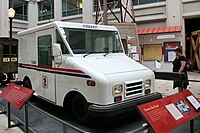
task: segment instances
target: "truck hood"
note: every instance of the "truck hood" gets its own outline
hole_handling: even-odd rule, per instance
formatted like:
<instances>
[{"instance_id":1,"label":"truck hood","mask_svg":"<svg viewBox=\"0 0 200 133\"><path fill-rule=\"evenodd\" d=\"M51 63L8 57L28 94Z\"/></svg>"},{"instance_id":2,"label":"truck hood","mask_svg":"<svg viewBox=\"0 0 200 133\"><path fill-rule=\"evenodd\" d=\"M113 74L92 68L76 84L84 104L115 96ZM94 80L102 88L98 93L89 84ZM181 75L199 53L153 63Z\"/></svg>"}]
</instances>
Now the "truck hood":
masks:
<instances>
[{"instance_id":1,"label":"truck hood","mask_svg":"<svg viewBox=\"0 0 200 133\"><path fill-rule=\"evenodd\" d=\"M130 58L125 55L121 56L108 56L104 57L102 56L94 57L76 58L74 63L76 62L80 63L79 66L80 64L83 68L86 67L86 69L96 69L96 71L98 71L106 75L109 74L113 74L126 72L135 71L147 70L148 68L145 67L139 63Z\"/></svg>"}]
</instances>

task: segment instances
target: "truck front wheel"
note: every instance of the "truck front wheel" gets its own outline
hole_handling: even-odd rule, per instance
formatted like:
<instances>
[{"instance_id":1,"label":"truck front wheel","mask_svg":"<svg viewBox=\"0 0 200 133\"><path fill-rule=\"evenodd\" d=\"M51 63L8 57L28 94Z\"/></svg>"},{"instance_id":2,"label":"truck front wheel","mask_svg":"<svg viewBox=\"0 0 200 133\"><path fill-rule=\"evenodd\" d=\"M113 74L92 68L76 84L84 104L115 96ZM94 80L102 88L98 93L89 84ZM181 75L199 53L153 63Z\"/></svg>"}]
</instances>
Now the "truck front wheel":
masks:
<instances>
[{"instance_id":1,"label":"truck front wheel","mask_svg":"<svg viewBox=\"0 0 200 133\"><path fill-rule=\"evenodd\" d=\"M90 118L88 114L88 104L84 97L79 94L76 94L72 99L72 111L73 115L77 121L81 122L82 123L87 123L89 122Z\"/></svg>"}]
</instances>

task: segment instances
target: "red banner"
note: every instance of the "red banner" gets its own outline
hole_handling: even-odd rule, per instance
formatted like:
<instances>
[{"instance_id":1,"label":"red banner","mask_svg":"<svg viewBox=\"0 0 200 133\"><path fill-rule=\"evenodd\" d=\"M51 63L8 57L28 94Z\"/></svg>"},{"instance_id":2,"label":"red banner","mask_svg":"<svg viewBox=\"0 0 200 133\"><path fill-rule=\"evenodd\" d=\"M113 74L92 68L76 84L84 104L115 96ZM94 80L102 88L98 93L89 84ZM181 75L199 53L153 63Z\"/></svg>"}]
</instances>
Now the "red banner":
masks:
<instances>
[{"instance_id":1,"label":"red banner","mask_svg":"<svg viewBox=\"0 0 200 133\"><path fill-rule=\"evenodd\" d=\"M193 95L189 90L186 90L186 91L176 94L160 99L147 103L143 104L138 106L138 108L142 114L154 130L156 132L161 133L165 133L169 132L187 122L199 116L200 116L200 112L192 106L192 105L187 99L187 97L191 96L195 98L196 99Z\"/></svg>"},{"instance_id":2,"label":"red banner","mask_svg":"<svg viewBox=\"0 0 200 133\"><path fill-rule=\"evenodd\" d=\"M6 87L5 87L4 91L0 94L0 98L1 97L13 105L17 108L20 109L25 103L32 95L34 91L19 85L12 83L11 83Z\"/></svg>"}]
</instances>

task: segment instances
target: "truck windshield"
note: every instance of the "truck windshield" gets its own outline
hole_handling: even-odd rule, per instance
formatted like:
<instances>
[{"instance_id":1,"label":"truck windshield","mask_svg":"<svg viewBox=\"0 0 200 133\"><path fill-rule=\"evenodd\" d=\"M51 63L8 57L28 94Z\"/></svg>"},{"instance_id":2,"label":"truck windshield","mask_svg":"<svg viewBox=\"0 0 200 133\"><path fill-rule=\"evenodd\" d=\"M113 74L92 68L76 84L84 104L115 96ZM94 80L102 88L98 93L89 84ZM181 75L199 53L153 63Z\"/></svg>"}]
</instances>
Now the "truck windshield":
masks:
<instances>
[{"instance_id":1,"label":"truck windshield","mask_svg":"<svg viewBox=\"0 0 200 133\"><path fill-rule=\"evenodd\" d=\"M122 53L123 51L119 36L117 31L112 31L98 30L80 29L64 28L66 39L68 42L74 54L81 54L100 53Z\"/></svg>"}]
</instances>

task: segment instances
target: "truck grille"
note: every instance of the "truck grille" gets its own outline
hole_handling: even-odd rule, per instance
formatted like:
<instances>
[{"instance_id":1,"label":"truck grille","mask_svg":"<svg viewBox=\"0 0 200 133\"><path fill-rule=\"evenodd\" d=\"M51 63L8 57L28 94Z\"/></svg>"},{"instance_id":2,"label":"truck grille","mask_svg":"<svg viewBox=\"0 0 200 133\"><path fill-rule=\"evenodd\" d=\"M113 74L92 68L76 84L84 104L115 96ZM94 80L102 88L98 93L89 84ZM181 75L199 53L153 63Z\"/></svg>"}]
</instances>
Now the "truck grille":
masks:
<instances>
[{"instance_id":1,"label":"truck grille","mask_svg":"<svg viewBox=\"0 0 200 133\"><path fill-rule=\"evenodd\" d=\"M143 93L143 81L142 80L140 81L130 82L126 82L125 85L125 96L126 98L134 96L142 95Z\"/></svg>"}]
</instances>

